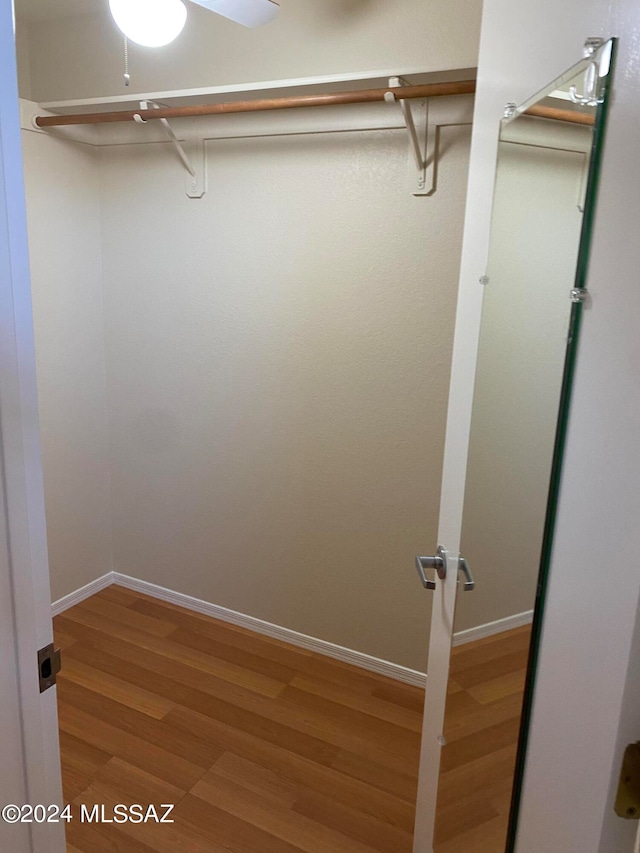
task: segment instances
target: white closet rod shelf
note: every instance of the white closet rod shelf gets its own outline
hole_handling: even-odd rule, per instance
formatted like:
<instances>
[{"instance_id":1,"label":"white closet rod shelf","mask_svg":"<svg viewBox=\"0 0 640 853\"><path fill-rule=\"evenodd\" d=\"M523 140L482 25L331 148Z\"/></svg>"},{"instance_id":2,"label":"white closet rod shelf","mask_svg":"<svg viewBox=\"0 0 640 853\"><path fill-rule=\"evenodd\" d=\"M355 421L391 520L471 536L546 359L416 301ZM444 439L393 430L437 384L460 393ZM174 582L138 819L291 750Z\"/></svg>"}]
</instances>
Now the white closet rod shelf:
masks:
<instances>
[{"instance_id":1,"label":"white closet rod shelf","mask_svg":"<svg viewBox=\"0 0 640 853\"><path fill-rule=\"evenodd\" d=\"M74 125L112 123L134 121L134 115L146 120L173 119L234 113L266 111L318 106L345 105L363 103L385 102L391 87L371 89L325 94L295 96L211 104L206 104L143 110L121 110L110 112L41 116L35 116L34 123L39 128ZM397 100L418 99L474 94L476 86L475 79L455 82L403 86L393 90Z\"/></svg>"}]
</instances>

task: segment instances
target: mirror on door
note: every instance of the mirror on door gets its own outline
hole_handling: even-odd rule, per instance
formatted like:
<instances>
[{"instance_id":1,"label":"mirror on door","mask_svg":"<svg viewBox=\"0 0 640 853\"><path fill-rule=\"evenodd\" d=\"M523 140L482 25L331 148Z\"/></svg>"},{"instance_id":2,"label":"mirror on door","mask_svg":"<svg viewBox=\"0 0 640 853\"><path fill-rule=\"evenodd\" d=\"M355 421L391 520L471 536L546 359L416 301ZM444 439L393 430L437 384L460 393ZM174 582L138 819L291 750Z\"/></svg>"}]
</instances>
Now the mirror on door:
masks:
<instances>
[{"instance_id":1,"label":"mirror on door","mask_svg":"<svg viewBox=\"0 0 640 853\"><path fill-rule=\"evenodd\" d=\"M508 105L501 127L487 270L474 394L461 543L461 552L474 573L477 588L469 594L459 586L441 762L434 851L441 853L464 849L499 853L511 847L517 807L508 818L520 786L533 681L535 656L540 628L564 432L579 322L586 294L582 292L605 114L605 101L613 42L591 46L592 53L520 108Z\"/></svg>"}]
</instances>

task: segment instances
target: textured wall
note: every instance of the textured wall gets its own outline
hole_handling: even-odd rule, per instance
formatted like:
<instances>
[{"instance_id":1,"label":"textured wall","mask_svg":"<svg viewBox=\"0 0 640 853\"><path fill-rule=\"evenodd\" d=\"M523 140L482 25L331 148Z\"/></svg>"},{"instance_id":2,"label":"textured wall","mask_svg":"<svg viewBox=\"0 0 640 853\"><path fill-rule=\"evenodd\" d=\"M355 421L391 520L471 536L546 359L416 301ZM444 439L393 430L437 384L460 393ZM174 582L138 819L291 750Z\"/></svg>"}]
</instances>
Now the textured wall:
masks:
<instances>
[{"instance_id":1,"label":"textured wall","mask_svg":"<svg viewBox=\"0 0 640 853\"><path fill-rule=\"evenodd\" d=\"M58 140L33 132L23 132L23 141L40 416L52 595L53 601L111 570L111 516L109 484L108 435L103 336L102 291L98 175L95 149Z\"/></svg>"},{"instance_id":2,"label":"textured wall","mask_svg":"<svg viewBox=\"0 0 640 853\"><path fill-rule=\"evenodd\" d=\"M420 668L425 666L425 622L431 605L414 578L413 554L434 547L444 418L468 148L468 128L442 130L439 190L433 199L414 199L408 192L406 134L335 135L209 144L210 192L201 202L187 201L180 169L167 145L102 150L102 233L114 495L114 567L291 627ZM481 3L361 0L345 3L312 0L284 5L278 22L251 32L191 5L188 27L177 43L159 51L131 47L132 92L405 67L436 71L475 65ZM122 93L122 40L108 18L91 14L29 23L22 57L23 81L37 101ZM65 193L63 174L43 180L41 196ZM40 233L36 227L34 251L65 254ZM75 211L55 228L85 229ZM47 166L39 162L33 187ZM82 337L75 357L84 358Z\"/></svg>"},{"instance_id":3,"label":"textured wall","mask_svg":"<svg viewBox=\"0 0 640 853\"><path fill-rule=\"evenodd\" d=\"M430 71L476 66L481 4L478 0L399 0L393 3L383 0L283 0L281 12L276 21L260 29L246 29L189 2L187 27L175 42L161 50L130 45L131 88L124 90L122 37L109 15L84 15L32 23L28 26L33 99L39 102L138 92L148 92L360 71L415 68Z\"/></svg>"},{"instance_id":4,"label":"textured wall","mask_svg":"<svg viewBox=\"0 0 640 853\"><path fill-rule=\"evenodd\" d=\"M442 128L438 191L432 198L413 198L407 189L407 138L400 130L208 142L209 192L198 202L185 198L180 170L168 145L120 146L102 150L101 172L106 340L112 432L115 569L339 644L424 670L425 628L431 603L414 576L413 555L434 546L469 135L469 126Z\"/></svg>"},{"instance_id":5,"label":"textured wall","mask_svg":"<svg viewBox=\"0 0 640 853\"><path fill-rule=\"evenodd\" d=\"M19 93L21 98L27 99L31 99L31 80L28 31L27 24L17 20L16 25L15 39L16 43L16 57L18 65L18 71Z\"/></svg>"}]
</instances>

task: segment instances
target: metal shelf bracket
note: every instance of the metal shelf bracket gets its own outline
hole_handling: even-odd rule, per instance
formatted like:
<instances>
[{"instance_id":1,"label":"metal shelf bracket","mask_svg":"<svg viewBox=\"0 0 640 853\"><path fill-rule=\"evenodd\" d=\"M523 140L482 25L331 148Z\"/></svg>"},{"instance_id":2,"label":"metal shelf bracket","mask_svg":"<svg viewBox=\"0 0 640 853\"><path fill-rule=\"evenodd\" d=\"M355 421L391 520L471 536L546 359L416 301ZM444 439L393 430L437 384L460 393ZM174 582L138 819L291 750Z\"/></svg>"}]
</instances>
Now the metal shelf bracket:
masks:
<instances>
[{"instance_id":1,"label":"metal shelf bracket","mask_svg":"<svg viewBox=\"0 0 640 853\"><path fill-rule=\"evenodd\" d=\"M412 182L414 186L413 195L418 196L429 196L435 191L436 140L437 130L435 123L429 122L429 99L413 103L406 99L398 99L393 90L408 84L400 77L389 77L389 90L384 96L387 103L398 103L408 132L411 154L417 175Z\"/></svg>"},{"instance_id":2,"label":"metal shelf bracket","mask_svg":"<svg viewBox=\"0 0 640 853\"><path fill-rule=\"evenodd\" d=\"M165 132L187 172L186 181L186 195L191 198L200 198L206 193L206 164L204 152L204 141L202 137L193 136L189 141L178 139L167 119L161 118L157 120L163 127ZM141 100L140 105L140 110L157 109L161 107L152 101ZM136 113L133 117L134 121L140 124L146 124L147 120Z\"/></svg>"}]
</instances>

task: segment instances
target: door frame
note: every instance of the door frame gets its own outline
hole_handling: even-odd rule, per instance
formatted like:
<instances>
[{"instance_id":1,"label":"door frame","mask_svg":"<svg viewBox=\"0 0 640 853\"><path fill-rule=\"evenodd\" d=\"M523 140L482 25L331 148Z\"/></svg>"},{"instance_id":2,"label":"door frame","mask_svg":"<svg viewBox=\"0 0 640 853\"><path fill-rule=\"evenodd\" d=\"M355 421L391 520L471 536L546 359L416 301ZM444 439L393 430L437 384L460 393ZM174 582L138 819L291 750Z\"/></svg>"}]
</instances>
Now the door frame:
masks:
<instances>
[{"instance_id":1,"label":"door frame","mask_svg":"<svg viewBox=\"0 0 640 853\"><path fill-rule=\"evenodd\" d=\"M62 805L60 757L55 686L40 695L36 651L52 642L51 603L38 414L34 340L20 128L15 45L15 18L12 0L0 0L0 431L0 464L2 468L0 500L5 505L0 534L6 536L6 549L0 559L0 581L12 590L13 623L15 675L20 724L2 735L22 744L22 781L15 766L11 777L4 780L9 790L23 793L26 804ZM64 853L64 823L29 824L30 849L36 853ZM2 831L18 829L5 824ZM9 659L12 648L2 650Z\"/></svg>"}]
</instances>

